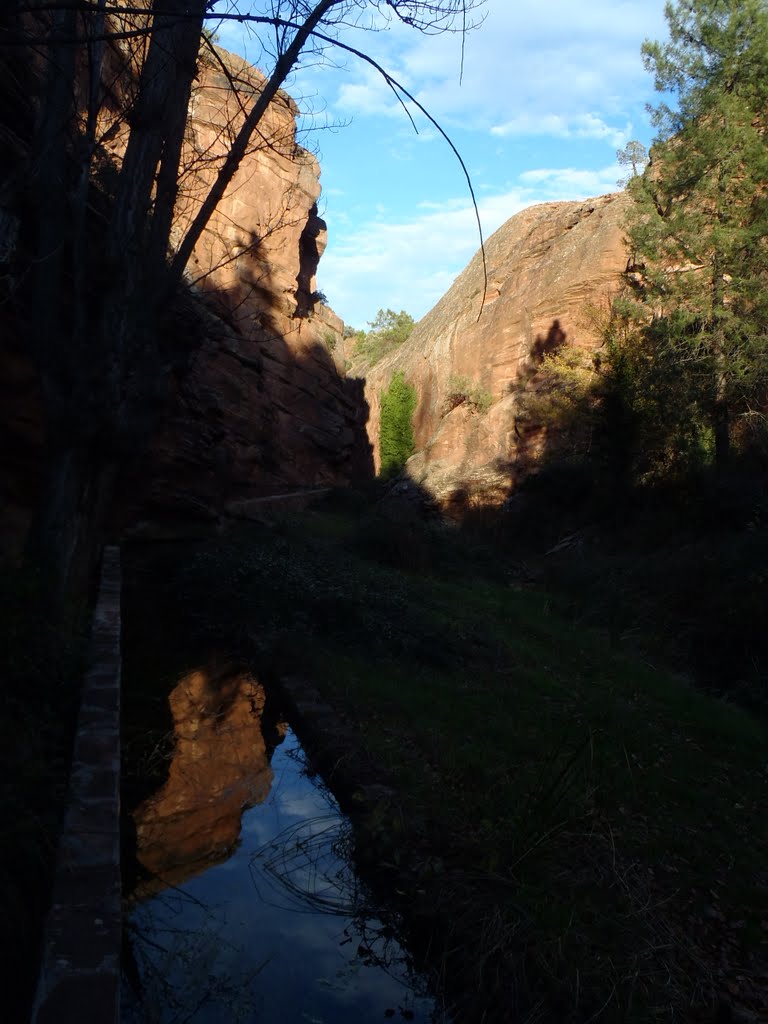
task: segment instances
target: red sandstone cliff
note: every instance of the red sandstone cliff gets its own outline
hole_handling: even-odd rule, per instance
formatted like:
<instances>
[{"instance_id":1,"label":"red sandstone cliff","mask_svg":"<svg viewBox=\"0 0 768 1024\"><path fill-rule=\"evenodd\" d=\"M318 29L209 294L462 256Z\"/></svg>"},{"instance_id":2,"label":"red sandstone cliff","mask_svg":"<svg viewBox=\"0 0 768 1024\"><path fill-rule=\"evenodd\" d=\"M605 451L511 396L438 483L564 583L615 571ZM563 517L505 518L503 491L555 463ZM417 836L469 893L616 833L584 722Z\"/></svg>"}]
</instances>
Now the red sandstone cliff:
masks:
<instances>
[{"instance_id":1,"label":"red sandstone cliff","mask_svg":"<svg viewBox=\"0 0 768 1024\"><path fill-rule=\"evenodd\" d=\"M239 838L243 811L266 800L273 778L268 749L260 726L266 697L263 688L249 675L226 669L219 672L201 669L187 674L168 696L174 723L174 746L166 783L133 812L136 828L138 861L164 885L177 884L230 853ZM275 737L281 740L285 729Z\"/></svg>"},{"instance_id":2,"label":"red sandstone cliff","mask_svg":"<svg viewBox=\"0 0 768 1024\"><path fill-rule=\"evenodd\" d=\"M160 391L150 447L128 464L116 510L118 526L145 520L165 522L172 531L189 515L209 520L252 497L341 482L372 472L362 381L346 380L329 351L328 338L340 338L343 325L334 312L315 300L315 272L326 241L326 228L316 211L320 190L318 161L296 142L296 104L282 91L271 105L252 146L200 240L187 267L188 290L168 311L162 337L171 354L172 372ZM34 372L24 350L24 324L3 324L0 310L0 532L17 551L38 492L44 436L42 404ZM232 136L265 81L262 74L235 56L220 50L201 57L193 93L171 244L177 243L213 181ZM133 84L121 51L108 53L103 76L113 99L102 108L106 167L122 158L126 133L117 116Z\"/></svg>"},{"instance_id":3,"label":"red sandstone cliff","mask_svg":"<svg viewBox=\"0 0 768 1024\"><path fill-rule=\"evenodd\" d=\"M523 437L517 423L521 386L540 353L568 344L594 350L601 342L589 316L590 308L601 307L619 287L627 262L622 226L628 200L625 193L617 193L581 202L543 203L520 212L500 228L486 243L488 286L480 318L483 283L481 256L477 254L434 308L419 323L405 345L369 371L365 394L370 405L369 436L377 451L381 393L395 371L402 370L418 391L415 429L417 452L407 464L410 475L443 503L450 503L460 492L463 501L500 501L514 483L515 461L523 444L530 446L530 438ZM493 402L486 413L474 412L467 403L448 409L451 378L459 375L489 394Z\"/></svg>"},{"instance_id":4,"label":"red sandstone cliff","mask_svg":"<svg viewBox=\"0 0 768 1024\"><path fill-rule=\"evenodd\" d=\"M150 461L140 468L142 483L131 482L127 489L131 518L171 516L192 512L213 516L250 498L303 487L342 483L372 470L365 428L366 411L361 381L345 380L330 353L326 339L340 336L343 325L333 312L315 299L315 272L326 243L326 226L317 213L320 169L317 160L296 142L296 104L282 91L273 103L255 141L198 244L186 276L207 307L197 315L205 322L201 342L174 380L172 397L153 442ZM184 164L187 168L172 238L179 238L212 180L234 126L242 119L240 104L247 105L262 86L263 76L240 59L221 50L203 61L192 99Z\"/></svg>"}]
</instances>

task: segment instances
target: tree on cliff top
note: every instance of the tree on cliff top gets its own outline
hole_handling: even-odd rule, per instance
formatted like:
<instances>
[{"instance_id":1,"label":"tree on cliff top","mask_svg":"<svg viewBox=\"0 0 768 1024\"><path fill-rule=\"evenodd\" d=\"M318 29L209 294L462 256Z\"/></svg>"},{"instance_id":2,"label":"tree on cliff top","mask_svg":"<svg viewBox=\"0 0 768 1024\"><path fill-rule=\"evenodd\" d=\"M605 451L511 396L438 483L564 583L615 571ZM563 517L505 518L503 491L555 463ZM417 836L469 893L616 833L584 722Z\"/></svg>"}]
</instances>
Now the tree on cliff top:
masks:
<instances>
[{"instance_id":1,"label":"tree on cliff top","mask_svg":"<svg viewBox=\"0 0 768 1024\"><path fill-rule=\"evenodd\" d=\"M353 358L362 358L368 366L372 366L387 354L404 343L412 333L415 323L413 317L405 311L396 312L391 309L379 309L374 321L369 322L370 331L357 331L355 345L353 351Z\"/></svg>"},{"instance_id":2,"label":"tree on cliff top","mask_svg":"<svg viewBox=\"0 0 768 1024\"><path fill-rule=\"evenodd\" d=\"M623 167L631 167L631 174L619 181L619 185L625 185L633 178L641 174L647 165L649 160L649 156L646 148L643 144L636 140L630 140L624 148L617 150L616 156L619 164Z\"/></svg>"},{"instance_id":3,"label":"tree on cliff top","mask_svg":"<svg viewBox=\"0 0 768 1024\"><path fill-rule=\"evenodd\" d=\"M26 53L36 121L27 159L0 181L0 198L24 210L14 278L25 281L29 344L40 378L46 417L48 470L29 549L53 571L57 590L84 580L102 541L105 519L120 464L146 440L168 366L158 341L160 319L179 284L194 247L258 131L269 105L305 54L322 61L335 47L376 64L364 53L343 43L344 30L354 27L377 28L394 18L422 32L465 32L481 0L266 0L242 9L217 0L14 0L0 13L0 50ZM243 99L243 116L213 184L181 239L170 243L191 91L206 21L245 21L262 36L262 53L272 57L261 92ZM105 104L120 103L119 93L102 76L108 46L125 55L135 78L121 113L129 129L122 165L112 169L107 206L95 184L101 146L100 115ZM85 280L95 221L99 221L97 266L101 284L96 290ZM412 97L375 64L400 99Z\"/></svg>"},{"instance_id":4,"label":"tree on cliff top","mask_svg":"<svg viewBox=\"0 0 768 1024\"><path fill-rule=\"evenodd\" d=\"M688 402L689 421L697 423L703 451L711 450L719 467L727 463L735 424L764 413L768 378L768 60L768 6L764 0L687 0L666 6L670 37L667 43L647 42L642 46L646 67L654 73L657 90L676 98L676 104L660 103L652 113L660 133L652 151L652 165L629 185L636 202L629 226L629 241L642 274L641 301L646 310L643 345L656 351L652 363L674 368L680 401Z\"/></svg>"}]
</instances>

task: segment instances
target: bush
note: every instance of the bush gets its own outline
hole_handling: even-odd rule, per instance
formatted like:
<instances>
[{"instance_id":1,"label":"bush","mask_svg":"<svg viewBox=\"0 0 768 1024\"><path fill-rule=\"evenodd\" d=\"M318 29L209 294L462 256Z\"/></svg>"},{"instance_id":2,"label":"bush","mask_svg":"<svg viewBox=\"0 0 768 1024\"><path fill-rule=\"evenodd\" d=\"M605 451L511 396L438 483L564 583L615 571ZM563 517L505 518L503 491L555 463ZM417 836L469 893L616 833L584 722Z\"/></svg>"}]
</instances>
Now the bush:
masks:
<instances>
[{"instance_id":1,"label":"bush","mask_svg":"<svg viewBox=\"0 0 768 1024\"><path fill-rule=\"evenodd\" d=\"M493 397L490 391L471 381L469 377L462 375L452 375L449 381L446 402L446 413L461 405L466 405L471 413L484 414L489 410L493 402Z\"/></svg>"},{"instance_id":2,"label":"bush","mask_svg":"<svg viewBox=\"0 0 768 1024\"><path fill-rule=\"evenodd\" d=\"M387 478L397 475L402 469L415 448L412 419L417 403L417 395L414 387L406 382L402 372L398 372L393 377L387 390L382 394L381 405L380 438L381 476Z\"/></svg>"}]
</instances>

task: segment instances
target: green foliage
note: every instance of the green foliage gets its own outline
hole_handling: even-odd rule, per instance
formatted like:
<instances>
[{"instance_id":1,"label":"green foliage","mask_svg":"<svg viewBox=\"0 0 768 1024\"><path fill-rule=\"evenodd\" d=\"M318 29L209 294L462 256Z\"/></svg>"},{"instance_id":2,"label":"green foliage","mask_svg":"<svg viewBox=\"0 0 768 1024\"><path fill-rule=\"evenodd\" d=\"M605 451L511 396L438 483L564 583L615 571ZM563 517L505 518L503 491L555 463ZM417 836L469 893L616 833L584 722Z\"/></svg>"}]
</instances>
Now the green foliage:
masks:
<instances>
[{"instance_id":1,"label":"green foliage","mask_svg":"<svg viewBox=\"0 0 768 1024\"><path fill-rule=\"evenodd\" d=\"M397 313L390 309L384 310L380 308L373 322L369 322L371 333L383 335L387 337L396 345L402 344L410 335L415 325L413 318L403 310Z\"/></svg>"},{"instance_id":2,"label":"green foliage","mask_svg":"<svg viewBox=\"0 0 768 1024\"><path fill-rule=\"evenodd\" d=\"M415 447L412 419L417 403L417 396L415 388L407 383L402 372L397 372L393 377L387 390L382 394L381 403L380 438L381 476L388 478L398 474L414 451Z\"/></svg>"},{"instance_id":3,"label":"green foliage","mask_svg":"<svg viewBox=\"0 0 768 1024\"><path fill-rule=\"evenodd\" d=\"M336 333L330 329L326 329L323 333L323 342L330 353L334 353L338 343L338 337Z\"/></svg>"},{"instance_id":4,"label":"green foliage","mask_svg":"<svg viewBox=\"0 0 768 1024\"><path fill-rule=\"evenodd\" d=\"M685 451L702 452L708 448L721 465L727 460L739 418L765 408L768 378L768 137L765 112L768 106L768 10L762 0L726 3L721 0L700 0L667 5L670 42L643 44L645 66L654 72L657 88L677 97L675 109L662 102L653 113L661 135L652 152L652 166L629 186L636 201L627 229L639 273L635 276L641 326L635 335L642 350L643 383L656 385L673 375L676 397L670 405L660 393L655 401L669 448L680 444Z\"/></svg>"},{"instance_id":5,"label":"green foliage","mask_svg":"<svg viewBox=\"0 0 768 1024\"><path fill-rule=\"evenodd\" d=\"M493 403L493 394L478 383L472 381L467 375L451 375L448 384L448 393L446 399L446 411L450 411L460 405L464 405L473 413L483 414L487 412Z\"/></svg>"},{"instance_id":6,"label":"green foliage","mask_svg":"<svg viewBox=\"0 0 768 1024\"><path fill-rule=\"evenodd\" d=\"M668 343L669 322L660 318L648 322L643 304L624 296L615 303L604 334L605 342L599 383L601 411L605 437L610 440L615 453L623 462L634 483L644 484L668 480L680 480L712 462L714 445L711 425L701 408L701 392L698 377L680 366L681 354L679 346Z\"/></svg>"},{"instance_id":7,"label":"green foliage","mask_svg":"<svg viewBox=\"0 0 768 1024\"><path fill-rule=\"evenodd\" d=\"M393 351L405 342L412 332L415 325L414 318L404 311L396 312L390 309L380 309L373 321L369 322L370 331L366 332L362 330L354 332L356 340L353 352L354 358L364 360L369 367L373 365L386 355Z\"/></svg>"},{"instance_id":8,"label":"green foliage","mask_svg":"<svg viewBox=\"0 0 768 1024\"><path fill-rule=\"evenodd\" d=\"M378 519L360 525L366 505L349 502L346 511L304 513L281 522L248 526L189 548L167 545L164 562L125 608L127 626L143 650L154 628L159 649L167 652L169 630L147 602L147 594L177 626L180 671L191 665L190 639L280 676L296 670L314 680L324 698L343 711L383 780L397 790L397 815L368 822L359 847L419 924L430 923L434 953L458 949L445 972L489 1020L507 1020L510 991L523 1019L586 1021L604 1006L611 1006L606 1019L627 1024L711 1018L706 1005L722 991L723 977L746 976L759 951L768 903L761 881L766 849L764 803L765 727L739 709L697 692L681 679L619 654L585 622L583 590L573 594L581 619L569 625L536 586L512 586L512 566L493 557L493 572L469 554L463 534L445 530L423 539L432 551L422 572L395 572L391 562L409 557ZM694 585L677 572L682 606L693 622ZM671 579L667 556L657 558L659 588L647 601L654 605ZM714 557L699 581L713 591L719 587ZM582 573L606 574L583 555L576 560ZM720 956L725 929L734 936L725 966ZM760 591L751 603L755 618L765 603Z\"/></svg>"},{"instance_id":9,"label":"green foliage","mask_svg":"<svg viewBox=\"0 0 768 1024\"><path fill-rule=\"evenodd\" d=\"M625 185L633 178L639 175L644 170L648 163L649 159L649 155L644 145L636 140L632 140L622 149L617 150L616 154L618 163L624 167L631 167L632 170L631 175L619 181L619 184Z\"/></svg>"}]
</instances>

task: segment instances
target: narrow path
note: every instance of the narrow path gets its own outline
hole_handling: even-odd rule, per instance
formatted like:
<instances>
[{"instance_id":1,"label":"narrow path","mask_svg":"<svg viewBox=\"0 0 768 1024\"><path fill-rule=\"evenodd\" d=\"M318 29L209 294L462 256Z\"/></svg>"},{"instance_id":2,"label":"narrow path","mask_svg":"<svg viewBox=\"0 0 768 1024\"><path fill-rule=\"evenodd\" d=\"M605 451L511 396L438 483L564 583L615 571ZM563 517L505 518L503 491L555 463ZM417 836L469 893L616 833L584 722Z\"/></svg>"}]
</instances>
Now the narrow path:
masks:
<instances>
[{"instance_id":1,"label":"narrow path","mask_svg":"<svg viewBox=\"0 0 768 1024\"><path fill-rule=\"evenodd\" d=\"M31 1024L62 1024L71 1020L83 1024L116 1024L119 1018L121 920L121 900L119 806L120 782L120 549L113 547L104 551L100 586L93 621L88 670L85 676L73 753L68 806L60 838L51 910L46 926L40 972Z\"/></svg>"},{"instance_id":2,"label":"narrow path","mask_svg":"<svg viewBox=\"0 0 768 1024\"><path fill-rule=\"evenodd\" d=\"M267 509L271 506L278 506L282 504L293 505L297 510L301 510L312 501L328 493L332 489L328 487L312 487L298 490L251 498L232 501L227 504L225 513L234 518L243 519L258 518Z\"/></svg>"}]
</instances>

